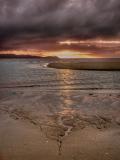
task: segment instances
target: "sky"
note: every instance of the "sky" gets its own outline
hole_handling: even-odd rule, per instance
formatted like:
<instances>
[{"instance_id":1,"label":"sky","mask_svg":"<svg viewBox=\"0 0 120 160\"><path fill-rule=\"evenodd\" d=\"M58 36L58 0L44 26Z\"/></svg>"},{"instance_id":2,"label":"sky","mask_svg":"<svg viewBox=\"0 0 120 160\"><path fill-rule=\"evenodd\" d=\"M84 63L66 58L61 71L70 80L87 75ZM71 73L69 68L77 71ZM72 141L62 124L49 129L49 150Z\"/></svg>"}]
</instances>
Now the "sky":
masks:
<instances>
[{"instance_id":1,"label":"sky","mask_svg":"<svg viewBox=\"0 0 120 160\"><path fill-rule=\"evenodd\" d=\"M97 57L120 57L120 0L0 0L0 53L30 54L45 56L73 57L88 57L92 58Z\"/></svg>"}]
</instances>

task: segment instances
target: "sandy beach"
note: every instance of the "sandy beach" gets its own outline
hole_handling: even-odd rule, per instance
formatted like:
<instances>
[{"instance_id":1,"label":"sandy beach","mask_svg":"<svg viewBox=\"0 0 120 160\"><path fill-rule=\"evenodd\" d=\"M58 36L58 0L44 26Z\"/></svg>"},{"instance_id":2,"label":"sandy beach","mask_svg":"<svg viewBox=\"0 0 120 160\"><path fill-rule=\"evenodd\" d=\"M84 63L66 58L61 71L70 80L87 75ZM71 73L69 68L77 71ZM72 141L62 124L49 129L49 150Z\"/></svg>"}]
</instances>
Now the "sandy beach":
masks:
<instances>
[{"instance_id":1,"label":"sandy beach","mask_svg":"<svg viewBox=\"0 0 120 160\"><path fill-rule=\"evenodd\" d=\"M96 62L98 61L94 62L95 61L91 62L78 62L72 61L74 62L60 62L52 63L48 64L48 67L60 69L66 69L81 70L104 70L102 71L107 70L120 70L120 62L98 62L100 61Z\"/></svg>"},{"instance_id":2,"label":"sandy beach","mask_svg":"<svg viewBox=\"0 0 120 160\"><path fill-rule=\"evenodd\" d=\"M46 67L46 62L35 60L21 60L20 62L17 60L6 60L1 62L2 69L5 65L8 69L3 71L8 73L6 74L2 74L2 70L0 70L2 77L0 77L0 160L40 160L38 159L47 160L119 160L120 154L120 108L119 71L86 71L58 70ZM17 65L17 70L13 70L13 66L15 69Z\"/></svg>"},{"instance_id":3,"label":"sandy beach","mask_svg":"<svg viewBox=\"0 0 120 160\"><path fill-rule=\"evenodd\" d=\"M23 89L16 90L15 88L14 91L5 89L0 91L2 94L0 97L0 154L0 160L20 160L18 159L27 160L39 159L52 160L56 159L65 160L69 159L72 160L76 160L80 159L85 160L105 160L109 159L114 160L119 160L120 142L120 99L120 93L117 91L113 91L109 93L105 91L96 92L90 91L85 92L73 91L72 90L68 97L66 91L61 94L54 94L54 92L47 92L47 93L39 91L39 89ZM77 109L73 109L75 104Z\"/></svg>"}]
</instances>

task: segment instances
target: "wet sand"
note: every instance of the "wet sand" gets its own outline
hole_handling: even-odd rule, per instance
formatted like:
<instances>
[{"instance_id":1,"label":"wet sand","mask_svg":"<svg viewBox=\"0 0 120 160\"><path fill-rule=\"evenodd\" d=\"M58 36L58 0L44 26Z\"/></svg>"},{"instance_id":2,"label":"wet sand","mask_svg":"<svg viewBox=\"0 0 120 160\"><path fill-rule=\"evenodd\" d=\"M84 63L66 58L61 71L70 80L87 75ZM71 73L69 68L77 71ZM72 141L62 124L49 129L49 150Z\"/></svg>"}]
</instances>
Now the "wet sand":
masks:
<instances>
[{"instance_id":1,"label":"wet sand","mask_svg":"<svg viewBox=\"0 0 120 160\"><path fill-rule=\"evenodd\" d=\"M54 90L42 90L38 87L31 87L27 88L21 87L23 88L6 88L0 89L0 160L40 160L38 159L47 160L115 160L119 160L120 155L119 151L120 151L120 90L82 90L59 90L59 92Z\"/></svg>"}]
</instances>

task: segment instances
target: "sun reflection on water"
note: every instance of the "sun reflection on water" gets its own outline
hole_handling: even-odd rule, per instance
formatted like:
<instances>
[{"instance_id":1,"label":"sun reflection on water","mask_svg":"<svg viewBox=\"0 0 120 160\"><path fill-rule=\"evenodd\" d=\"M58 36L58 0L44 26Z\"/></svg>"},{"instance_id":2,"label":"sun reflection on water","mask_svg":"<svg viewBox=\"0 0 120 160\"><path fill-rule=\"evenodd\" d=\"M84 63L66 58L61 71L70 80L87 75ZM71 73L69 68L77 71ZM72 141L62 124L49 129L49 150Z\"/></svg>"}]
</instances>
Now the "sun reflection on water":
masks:
<instances>
[{"instance_id":1,"label":"sun reflection on water","mask_svg":"<svg viewBox=\"0 0 120 160\"><path fill-rule=\"evenodd\" d=\"M71 76L73 80L74 78L73 79L72 74L74 77L73 72L74 71L67 69L65 70L61 70L57 71L59 72L58 76L59 76L58 78L60 79L60 83L59 87L60 85L59 91L61 96L63 96L63 104L61 104L61 106L62 110L58 113L63 116L67 116L72 115L75 111L74 109L73 111L72 105L73 107L74 103L71 96L72 94L71 95L72 89L72 87L69 82L70 82Z\"/></svg>"}]
</instances>

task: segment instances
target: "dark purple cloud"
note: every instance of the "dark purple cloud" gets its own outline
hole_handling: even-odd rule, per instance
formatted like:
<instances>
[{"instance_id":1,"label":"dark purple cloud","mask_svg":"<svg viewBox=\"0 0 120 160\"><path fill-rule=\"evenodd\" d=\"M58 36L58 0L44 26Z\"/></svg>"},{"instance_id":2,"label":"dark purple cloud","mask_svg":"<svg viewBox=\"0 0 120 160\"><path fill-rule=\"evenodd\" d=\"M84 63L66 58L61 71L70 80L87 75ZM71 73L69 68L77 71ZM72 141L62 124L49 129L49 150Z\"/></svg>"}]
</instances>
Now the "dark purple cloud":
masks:
<instances>
[{"instance_id":1,"label":"dark purple cloud","mask_svg":"<svg viewBox=\"0 0 120 160\"><path fill-rule=\"evenodd\" d=\"M15 39L20 41L24 39L28 40L37 39L48 39L57 38L55 39L70 38L79 39L100 37L104 38L108 37L119 37L120 33L120 0L63 0L0 0L0 46L3 47L6 42Z\"/></svg>"}]
</instances>

